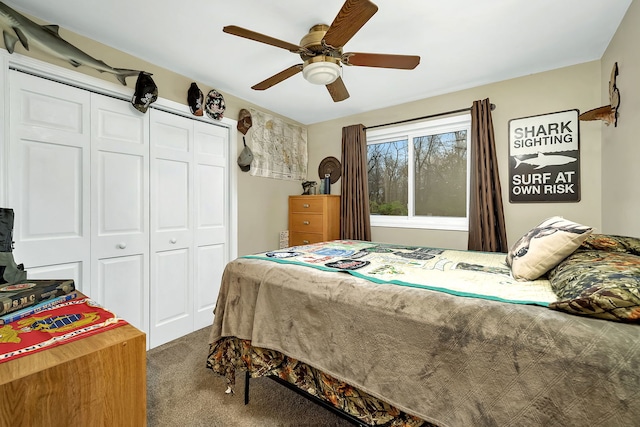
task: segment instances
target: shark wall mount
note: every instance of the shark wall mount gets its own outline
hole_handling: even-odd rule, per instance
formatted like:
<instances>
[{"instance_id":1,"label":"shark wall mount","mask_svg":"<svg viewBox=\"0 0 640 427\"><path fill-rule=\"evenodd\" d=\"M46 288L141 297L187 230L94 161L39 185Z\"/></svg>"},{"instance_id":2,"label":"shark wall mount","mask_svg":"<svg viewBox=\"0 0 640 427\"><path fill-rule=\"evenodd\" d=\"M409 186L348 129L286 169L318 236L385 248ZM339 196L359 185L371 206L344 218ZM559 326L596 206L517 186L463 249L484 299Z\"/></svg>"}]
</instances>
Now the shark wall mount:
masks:
<instances>
[{"instance_id":1,"label":"shark wall mount","mask_svg":"<svg viewBox=\"0 0 640 427\"><path fill-rule=\"evenodd\" d=\"M28 52L33 46L41 51L63 60L75 67L86 66L102 73L106 72L114 75L121 84L126 86L126 77L139 76L140 70L136 70L111 67L104 62L94 58L60 37L58 25L39 25L0 1L0 23L3 33L3 39L6 50L11 54L15 51L16 44L19 42Z\"/></svg>"}]
</instances>

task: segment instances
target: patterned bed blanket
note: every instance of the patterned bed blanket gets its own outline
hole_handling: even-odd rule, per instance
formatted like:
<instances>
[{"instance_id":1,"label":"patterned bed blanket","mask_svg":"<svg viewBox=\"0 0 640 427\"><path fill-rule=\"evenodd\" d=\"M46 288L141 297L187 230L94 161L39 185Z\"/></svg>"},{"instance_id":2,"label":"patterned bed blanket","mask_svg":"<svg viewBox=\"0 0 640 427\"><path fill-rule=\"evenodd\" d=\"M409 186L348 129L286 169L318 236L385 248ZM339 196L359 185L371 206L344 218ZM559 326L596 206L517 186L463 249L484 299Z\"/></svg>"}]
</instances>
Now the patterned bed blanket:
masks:
<instances>
[{"instance_id":1,"label":"patterned bed blanket","mask_svg":"<svg viewBox=\"0 0 640 427\"><path fill-rule=\"evenodd\" d=\"M442 427L471 426L568 427L590 425L635 426L640 418L640 351L639 326L567 314L538 305L509 303L492 299L460 297L452 293L369 280L353 274L364 269L336 272L324 263L321 268L257 258L239 258L227 264L223 275L210 336L211 349L227 337L250 340L252 346L276 351L312 367L391 405L401 411ZM237 367L219 366L230 378ZM482 278L491 275L481 271L471 271ZM443 270L444 277L460 269Z\"/></svg>"},{"instance_id":2,"label":"patterned bed blanket","mask_svg":"<svg viewBox=\"0 0 640 427\"><path fill-rule=\"evenodd\" d=\"M379 284L392 284L439 291L459 296L482 298L506 302L546 306L558 300L547 279L525 282L515 280L505 262L505 254L456 250L425 247L405 246L359 241L338 240L251 255L245 257L306 266L328 271L343 271Z\"/></svg>"},{"instance_id":3,"label":"patterned bed blanket","mask_svg":"<svg viewBox=\"0 0 640 427\"><path fill-rule=\"evenodd\" d=\"M214 372L227 378L229 385L233 391L236 369L248 372L251 378L267 376L277 377L292 384L312 396L359 420L366 425L390 427L439 427L403 412L389 404L330 376L306 364L273 350L254 347L249 340L243 340L233 337L226 337L211 346L206 366Z\"/></svg>"}]
</instances>

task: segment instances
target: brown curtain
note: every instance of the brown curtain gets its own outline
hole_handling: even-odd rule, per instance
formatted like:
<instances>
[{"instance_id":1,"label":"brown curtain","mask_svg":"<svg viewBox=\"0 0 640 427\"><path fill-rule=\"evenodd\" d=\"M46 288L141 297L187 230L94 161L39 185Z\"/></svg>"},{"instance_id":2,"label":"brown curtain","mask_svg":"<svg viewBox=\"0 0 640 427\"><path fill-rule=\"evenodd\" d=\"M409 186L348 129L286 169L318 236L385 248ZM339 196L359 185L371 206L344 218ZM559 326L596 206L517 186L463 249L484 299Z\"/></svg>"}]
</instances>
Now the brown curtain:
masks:
<instances>
[{"instance_id":1,"label":"brown curtain","mask_svg":"<svg viewBox=\"0 0 640 427\"><path fill-rule=\"evenodd\" d=\"M491 112L491 105L488 98L481 101L474 101L471 111L471 167L468 248L472 250L491 252L508 252L502 199L495 145L495 140Z\"/></svg>"},{"instance_id":2,"label":"brown curtain","mask_svg":"<svg viewBox=\"0 0 640 427\"><path fill-rule=\"evenodd\" d=\"M342 146L341 197L341 239L371 241L370 215L368 189L367 156L366 133L363 125L359 124L342 128Z\"/></svg>"}]
</instances>

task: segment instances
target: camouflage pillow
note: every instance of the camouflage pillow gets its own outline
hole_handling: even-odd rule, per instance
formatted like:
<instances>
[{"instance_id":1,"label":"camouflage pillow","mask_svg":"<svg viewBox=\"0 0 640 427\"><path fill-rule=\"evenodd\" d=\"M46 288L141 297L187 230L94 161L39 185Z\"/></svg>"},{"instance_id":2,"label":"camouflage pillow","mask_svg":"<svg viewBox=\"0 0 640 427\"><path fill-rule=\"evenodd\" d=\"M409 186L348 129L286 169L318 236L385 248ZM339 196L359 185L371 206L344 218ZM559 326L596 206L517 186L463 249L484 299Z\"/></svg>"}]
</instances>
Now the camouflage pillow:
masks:
<instances>
[{"instance_id":1,"label":"camouflage pillow","mask_svg":"<svg viewBox=\"0 0 640 427\"><path fill-rule=\"evenodd\" d=\"M592 231L591 227L585 226L560 217L553 217L546 220L526 233L510 248L506 258L506 263L510 266L513 277L518 280L535 280L547 273L550 269L576 250Z\"/></svg>"},{"instance_id":2,"label":"camouflage pillow","mask_svg":"<svg viewBox=\"0 0 640 427\"><path fill-rule=\"evenodd\" d=\"M550 304L550 308L574 314L624 322L640 322L640 256L619 252L612 252L593 250L581 250L574 253L568 257L549 272L549 280L554 291L558 297L558 301Z\"/></svg>"},{"instance_id":3,"label":"camouflage pillow","mask_svg":"<svg viewBox=\"0 0 640 427\"><path fill-rule=\"evenodd\" d=\"M590 234L580 247L581 250L599 250L611 252L622 252L640 256L640 239L632 237L615 235L597 234Z\"/></svg>"}]
</instances>

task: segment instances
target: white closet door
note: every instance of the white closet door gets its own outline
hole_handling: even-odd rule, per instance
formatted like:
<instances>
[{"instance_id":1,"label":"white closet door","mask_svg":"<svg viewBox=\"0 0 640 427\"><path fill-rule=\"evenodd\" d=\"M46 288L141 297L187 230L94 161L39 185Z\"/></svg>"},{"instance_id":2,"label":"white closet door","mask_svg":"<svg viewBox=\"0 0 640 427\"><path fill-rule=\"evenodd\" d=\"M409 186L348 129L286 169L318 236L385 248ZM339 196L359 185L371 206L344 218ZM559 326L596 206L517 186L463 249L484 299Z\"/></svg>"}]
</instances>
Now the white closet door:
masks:
<instances>
[{"instance_id":1,"label":"white closet door","mask_svg":"<svg viewBox=\"0 0 640 427\"><path fill-rule=\"evenodd\" d=\"M230 247L235 244L235 237L228 234L234 219L230 215L229 128L152 108L145 114L135 111L128 103L82 89L15 71L9 71L9 142L7 159L0 159L0 166L8 171L7 206L15 210L15 257L18 263L24 263L30 279L73 278L79 289L147 333L149 346L154 347L211 324L223 270L230 257Z\"/></svg>"},{"instance_id":2,"label":"white closet door","mask_svg":"<svg viewBox=\"0 0 640 427\"><path fill-rule=\"evenodd\" d=\"M12 70L9 74L10 92L10 125L8 206L14 209L16 217L14 231L15 248L14 255L17 263L24 263L30 279L49 278L73 278L81 291L89 291L90 253L89 192L90 172L90 96L89 92Z\"/></svg>"},{"instance_id":3,"label":"white closet door","mask_svg":"<svg viewBox=\"0 0 640 427\"><path fill-rule=\"evenodd\" d=\"M91 191L92 245L91 268L91 297L141 330L148 331L149 262L149 118L136 110L128 102L92 93Z\"/></svg>"},{"instance_id":4,"label":"white closet door","mask_svg":"<svg viewBox=\"0 0 640 427\"><path fill-rule=\"evenodd\" d=\"M195 151L196 155L195 188L195 250L196 264L194 283L194 329L198 329L211 325L213 318L213 311L217 298L223 270L228 260L229 201L227 173L229 130L223 127L194 121Z\"/></svg>"},{"instance_id":5,"label":"white closet door","mask_svg":"<svg viewBox=\"0 0 640 427\"><path fill-rule=\"evenodd\" d=\"M194 150L193 121L187 118L150 108L150 124L151 216L150 221L151 227L150 324L150 344L152 348L193 331L193 272L194 260L193 253L194 231L193 209L194 179Z\"/></svg>"}]
</instances>

